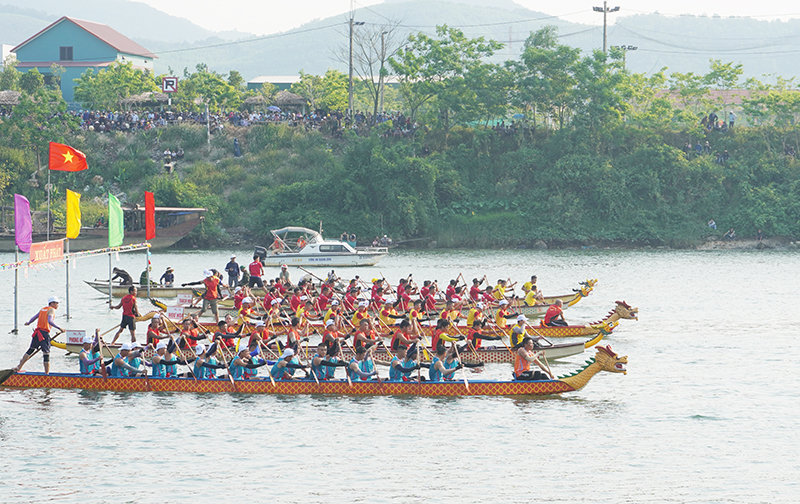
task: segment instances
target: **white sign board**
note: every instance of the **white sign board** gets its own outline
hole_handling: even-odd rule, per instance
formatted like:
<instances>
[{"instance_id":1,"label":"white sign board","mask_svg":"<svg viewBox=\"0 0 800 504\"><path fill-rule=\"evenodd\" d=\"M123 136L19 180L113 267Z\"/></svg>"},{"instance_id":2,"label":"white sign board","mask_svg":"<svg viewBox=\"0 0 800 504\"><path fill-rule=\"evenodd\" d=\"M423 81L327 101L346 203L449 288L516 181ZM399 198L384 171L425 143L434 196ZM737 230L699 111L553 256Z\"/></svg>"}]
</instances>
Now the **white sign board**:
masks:
<instances>
[{"instance_id":1,"label":"white sign board","mask_svg":"<svg viewBox=\"0 0 800 504\"><path fill-rule=\"evenodd\" d=\"M86 335L86 330L66 330L66 336L67 344L76 345L83 345L83 339Z\"/></svg>"},{"instance_id":2,"label":"white sign board","mask_svg":"<svg viewBox=\"0 0 800 504\"><path fill-rule=\"evenodd\" d=\"M182 320L184 316L184 308L181 306L176 306L174 307L168 307L166 314L169 319L174 320Z\"/></svg>"},{"instance_id":3,"label":"white sign board","mask_svg":"<svg viewBox=\"0 0 800 504\"><path fill-rule=\"evenodd\" d=\"M177 296L177 302L178 304L183 306L187 305L191 305L192 299L193 298L192 294L184 293L179 293Z\"/></svg>"},{"instance_id":4,"label":"white sign board","mask_svg":"<svg viewBox=\"0 0 800 504\"><path fill-rule=\"evenodd\" d=\"M178 91L178 77L170 76L166 76L168 77L163 77L162 82L162 93L173 93Z\"/></svg>"}]
</instances>

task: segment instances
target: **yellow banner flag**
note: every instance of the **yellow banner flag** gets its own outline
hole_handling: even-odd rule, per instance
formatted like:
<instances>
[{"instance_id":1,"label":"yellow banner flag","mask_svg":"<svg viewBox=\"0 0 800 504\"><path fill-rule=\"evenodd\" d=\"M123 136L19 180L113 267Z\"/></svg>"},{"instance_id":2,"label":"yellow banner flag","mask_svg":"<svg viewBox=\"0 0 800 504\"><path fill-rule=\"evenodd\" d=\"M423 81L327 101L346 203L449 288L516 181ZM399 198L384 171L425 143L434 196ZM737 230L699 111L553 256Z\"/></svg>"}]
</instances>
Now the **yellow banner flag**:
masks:
<instances>
[{"instance_id":1,"label":"yellow banner flag","mask_svg":"<svg viewBox=\"0 0 800 504\"><path fill-rule=\"evenodd\" d=\"M81 224L80 198L81 194L68 190L67 189L66 204L66 237L69 239L74 239L78 237L80 232Z\"/></svg>"}]
</instances>

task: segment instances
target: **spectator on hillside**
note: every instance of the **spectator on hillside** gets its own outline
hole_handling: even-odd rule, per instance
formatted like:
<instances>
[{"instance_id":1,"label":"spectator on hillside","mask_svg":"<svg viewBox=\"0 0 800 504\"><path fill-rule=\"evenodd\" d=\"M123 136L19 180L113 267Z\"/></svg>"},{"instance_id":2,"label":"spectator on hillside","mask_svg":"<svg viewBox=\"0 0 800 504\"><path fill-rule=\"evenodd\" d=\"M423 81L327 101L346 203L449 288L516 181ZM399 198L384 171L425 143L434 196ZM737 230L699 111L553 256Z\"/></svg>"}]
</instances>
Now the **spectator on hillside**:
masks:
<instances>
[{"instance_id":1,"label":"spectator on hillside","mask_svg":"<svg viewBox=\"0 0 800 504\"><path fill-rule=\"evenodd\" d=\"M711 149L709 141L706 141L704 147L704 154L711 154Z\"/></svg>"},{"instance_id":2,"label":"spectator on hillside","mask_svg":"<svg viewBox=\"0 0 800 504\"><path fill-rule=\"evenodd\" d=\"M763 233L761 229L758 229L756 235L756 241L758 242L762 242L763 238Z\"/></svg>"},{"instance_id":3,"label":"spectator on hillside","mask_svg":"<svg viewBox=\"0 0 800 504\"><path fill-rule=\"evenodd\" d=\"M708 227L709 227L715 230L717 229L717 226L714 220L715 219L711 219L708 223Z\"/></svg>"},{"instance_id":4,"label":"spectator on hillside","mask_svg":"<svg viewBox=\"0 0 800 504\"><path fill-rule=\"evenodd\" d=\"M735 239L735 232L733 228L731 227L728 232L726 232L723 236L723 238L726 238L732 241L736 240Z\"/></svg>"},{"instance_id":5,"label":"spectator on hillside","mask_svg":"<svg viewBox=\"0 0 800 504\"><path fill-rule=\"evenodd\" d=\"M732 111L730 111L729 114L729 127L731 130L734 126L734 123L737 117L735 113Z\"/></svg>"}]
</instances>

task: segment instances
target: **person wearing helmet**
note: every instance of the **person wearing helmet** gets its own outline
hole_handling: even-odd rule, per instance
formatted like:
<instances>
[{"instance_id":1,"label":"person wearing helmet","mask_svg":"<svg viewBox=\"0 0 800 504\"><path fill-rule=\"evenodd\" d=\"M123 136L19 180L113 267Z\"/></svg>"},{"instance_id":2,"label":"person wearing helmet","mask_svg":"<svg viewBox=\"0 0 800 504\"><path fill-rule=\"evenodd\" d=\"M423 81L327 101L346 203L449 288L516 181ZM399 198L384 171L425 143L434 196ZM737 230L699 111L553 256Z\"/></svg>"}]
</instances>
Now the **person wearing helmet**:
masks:
<instances>
[{"instance_id":1,"label":"person wearing helmet","mask_svg":"<svg viewBox=\"0 0 800 504\"><path fill-rule=\"evenodd\" d=\"M62 332L65 331L54 323L54 314L59 305L59 301L57 297L53 296L48 299L48 304L44 307L27 322L23 325L30 325L36 319L37 325L32 335L31 343L29 348L23 356L17 366L13 368L14 372L19 372L25 364L37 350L41 349L43 356L43 365L45 374L49 374L50 349L51 345L50 330L51 325Z\"/></svg>"}]
</instances>

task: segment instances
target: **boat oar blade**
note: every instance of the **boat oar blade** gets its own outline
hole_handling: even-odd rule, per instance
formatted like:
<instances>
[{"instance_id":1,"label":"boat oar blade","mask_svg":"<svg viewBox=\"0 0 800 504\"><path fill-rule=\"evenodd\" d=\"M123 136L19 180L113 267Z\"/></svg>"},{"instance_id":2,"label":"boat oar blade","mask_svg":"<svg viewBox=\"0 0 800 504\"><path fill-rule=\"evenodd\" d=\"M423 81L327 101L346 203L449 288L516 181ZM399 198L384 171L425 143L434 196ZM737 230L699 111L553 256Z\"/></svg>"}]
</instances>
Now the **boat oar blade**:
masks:
<instances>
[{"instance_id":1,"label":"boat oar blade","mask_svg":"<svg viewBox=\"0 0 800 504\"><path fill-rule=\"evenodd\" d=\"M7 369L3 370L0 370L0 384L4 383L8 378L14 374L14 370L12 369Z\"/></svg>"}]
</instances>

